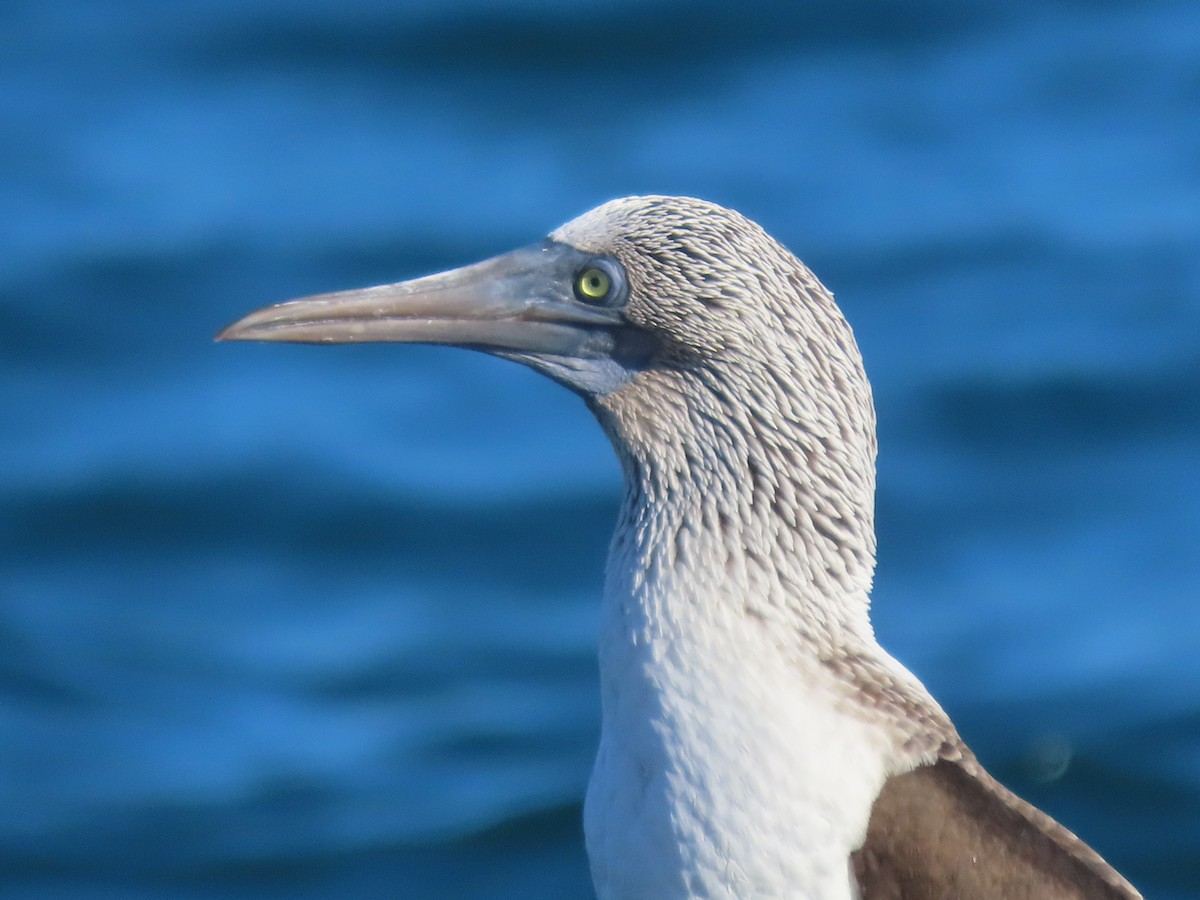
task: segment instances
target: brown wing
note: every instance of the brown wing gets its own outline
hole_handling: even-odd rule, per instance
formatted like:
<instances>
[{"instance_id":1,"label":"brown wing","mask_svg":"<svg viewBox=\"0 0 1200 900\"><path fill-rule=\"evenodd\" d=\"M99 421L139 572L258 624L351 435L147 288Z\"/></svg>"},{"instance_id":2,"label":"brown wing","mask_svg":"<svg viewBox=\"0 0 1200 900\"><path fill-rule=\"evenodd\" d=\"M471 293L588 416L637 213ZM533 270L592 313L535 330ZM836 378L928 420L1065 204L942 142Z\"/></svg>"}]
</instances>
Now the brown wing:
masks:
<instances>
[{"instance_id":1,"label":"brown wing","mask_svg":"<svg viewBox=\"0 0 1200 900\"><path fill-rule=\"evenodd\" d=\"M1049 817L1007 790L988 774L967 749L948 749L951 756L888 780L873 807L864 846L852 855L852 864L862 900L1101 900L1133 900L1142 896L1085 843Z\"/></svg>"}]
</instances>

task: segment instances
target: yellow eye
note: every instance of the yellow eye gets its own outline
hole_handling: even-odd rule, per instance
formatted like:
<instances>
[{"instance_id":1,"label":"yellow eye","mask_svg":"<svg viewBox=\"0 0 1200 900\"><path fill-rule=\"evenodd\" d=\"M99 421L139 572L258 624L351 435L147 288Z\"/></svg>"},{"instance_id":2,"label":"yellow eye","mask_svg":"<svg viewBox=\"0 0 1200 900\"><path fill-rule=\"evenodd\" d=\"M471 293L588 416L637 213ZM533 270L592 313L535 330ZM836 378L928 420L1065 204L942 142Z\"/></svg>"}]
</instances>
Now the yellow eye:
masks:
<instances>
[{"instance_id":1,"label":"yellow eye","mask_svg":"<svg viewBox=\"0 0 1200 900\"><path fill-rule=\"evenodd\" d=\"M599 267L593 266L584 270L577 276L575 287L580 299L587 301L600 301L606 298L612 290L612 280L609 274Z\"/></svg>"}]
</instances>

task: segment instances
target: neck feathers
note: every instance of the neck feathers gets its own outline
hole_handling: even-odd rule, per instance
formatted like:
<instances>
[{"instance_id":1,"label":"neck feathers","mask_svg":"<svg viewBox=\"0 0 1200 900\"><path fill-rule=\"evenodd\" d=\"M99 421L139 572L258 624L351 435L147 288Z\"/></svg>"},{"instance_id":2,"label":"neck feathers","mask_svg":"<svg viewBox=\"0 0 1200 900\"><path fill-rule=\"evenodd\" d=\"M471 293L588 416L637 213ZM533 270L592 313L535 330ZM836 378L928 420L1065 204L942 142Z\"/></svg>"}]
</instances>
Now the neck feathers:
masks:
<instances>
[{"instance_id":1,"label":"neck feathers","mask_svg":"<svg viewBox=\"0 0 1200 900\"><path fill-rule=\"evenodd\" d=\"M777 632L795 635L822 655L870 638L868 597L874 566L874 425L869 394L851 397L861 415L853 418L819 406L820 391L797 391L787 372L765 366L745 377L745 369L644 372L635 389L617 392L596 402L599 417L616 445L623 467L627 493L609 562L673 587L656 593L663 602L717 607L651 611L651 627L682 617L744 615L787 625Z\"/></svg>"}]
</instances>

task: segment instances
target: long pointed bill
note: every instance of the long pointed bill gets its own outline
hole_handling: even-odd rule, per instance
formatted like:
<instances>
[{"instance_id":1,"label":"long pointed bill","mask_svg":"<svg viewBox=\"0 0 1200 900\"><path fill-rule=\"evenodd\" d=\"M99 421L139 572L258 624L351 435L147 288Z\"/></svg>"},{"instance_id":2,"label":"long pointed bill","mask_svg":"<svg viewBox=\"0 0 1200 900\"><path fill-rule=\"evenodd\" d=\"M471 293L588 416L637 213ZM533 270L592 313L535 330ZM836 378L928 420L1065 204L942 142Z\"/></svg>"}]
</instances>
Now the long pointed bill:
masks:
<instances>
[{"instance_id":1,"label":"long pointed bill","mask_svg":"<svg viewBox=\"0 0 1200 900\"><path fill-rule=\"evenodd\" d=\"M526 355L560 357L581 360L609 357L624 319L617 310L586 305L575 298L572 287L573 273L585 256L574 248L550 241L459 269L400 283L313 296L264 308L250 314L223 330L215 339L317 343L396 342L458 345L533 362Z\"/></svg>"}]
</instances>

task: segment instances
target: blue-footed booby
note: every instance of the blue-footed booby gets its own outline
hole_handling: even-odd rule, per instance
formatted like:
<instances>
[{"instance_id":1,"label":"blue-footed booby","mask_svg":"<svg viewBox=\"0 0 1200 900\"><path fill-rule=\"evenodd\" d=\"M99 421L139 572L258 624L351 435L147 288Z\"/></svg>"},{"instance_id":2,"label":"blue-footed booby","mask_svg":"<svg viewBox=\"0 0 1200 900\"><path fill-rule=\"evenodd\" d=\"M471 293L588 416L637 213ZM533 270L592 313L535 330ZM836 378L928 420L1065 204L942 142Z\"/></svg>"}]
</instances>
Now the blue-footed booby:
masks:
<instances>
[{"instance_id":1,"label":"blue-footed booby","mask_svg":"<svg viewBox=\"0 0 1200 900\"><path fill-rule=\"evenodd\" d=\"M603 731L583 810L586 843L596 892L602 899L806 897L812 900L1137 898L1136 890L1077 836L1000 785L985 771L924 685L878 645L867 613L875 560L874 507L876 432L872 396L854 336L829 292L801 261L746 217L708 202L649 195L610 201L561 227L541 243L453 271L404 282L301 299L253 312L218 335L220 339L331 343L385 341L459 345L525 363L582 396L610 438L623 468L625 494L607 562L599 642Z\"/></svg>"}]
</instances>

